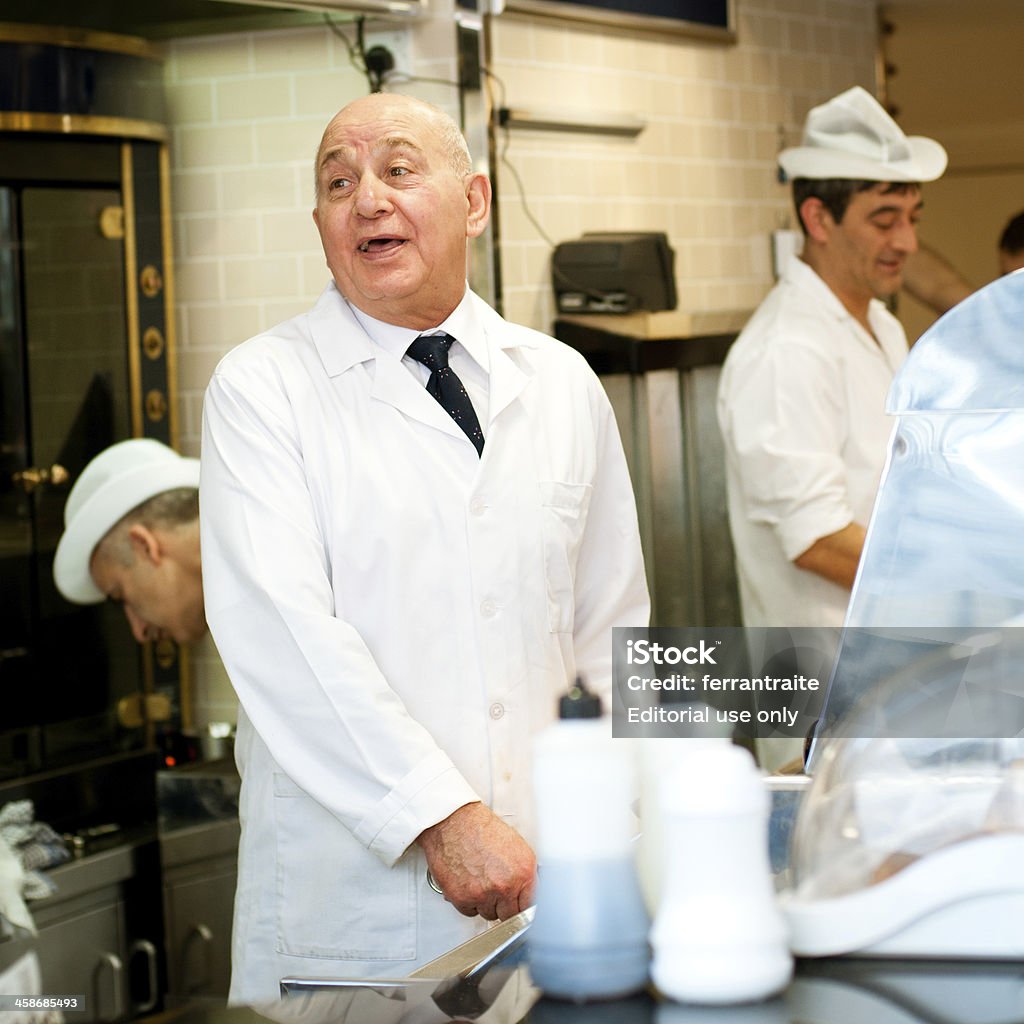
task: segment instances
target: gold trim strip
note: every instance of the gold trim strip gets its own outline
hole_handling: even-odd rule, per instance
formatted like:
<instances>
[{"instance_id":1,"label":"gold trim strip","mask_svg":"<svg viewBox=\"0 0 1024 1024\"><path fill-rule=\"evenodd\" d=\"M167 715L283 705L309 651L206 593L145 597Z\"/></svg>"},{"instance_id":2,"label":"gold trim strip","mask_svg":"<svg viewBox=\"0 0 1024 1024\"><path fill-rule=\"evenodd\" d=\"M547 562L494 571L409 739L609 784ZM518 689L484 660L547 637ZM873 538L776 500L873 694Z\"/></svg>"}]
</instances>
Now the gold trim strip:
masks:
<instances>
[{"instance_id":1,"label":"gold trim strip","mask_svg":"<svg viewBox=\"0 0 1024 1024\"><path fill-rule=\"evenodd\" d=\"M156 60L163 60L163 54L159 49L143 38L75 27L51 26L5 22L0 22L0 41L7 42L39 44L126 54Z\"/></svg>"},{"instance_id":2,"label":"gold trim strip","mask_svg":"<svg viewBox=\"0 0 1024 1024\"><path fill-rule=\"evenodd\" d=\"M117 117L13 111L0 111L0 130L70 134L97 135L137 138L166 143L170 135L166 126L141 120Z\"/></svg>"},{"instance_id":3,"label":"gold trim strip","mask_svg":"<svg viewBox=\"0 0 1024 1024\"><path fill-rule=\"evenodd\" d=\"M125 279L125 292L129 369L129 387L132 436L141 437L143 433L143 402L141 390L141 372L138 298L137 293L137 258L135 198L131 143L126 141L121 146L122 196L125 229L124 244Z\"/></svg>"},{"instance_id":4,"label":"gold trim strip","mask_svg":"<svg viewBox=\"0 0 1024 1024\"><path fill-rule=\"evenodd\" d=\"M169 147L164 143L159 149L160 208L165 305L166 375L166 386L169 408L169 438L171 446L178 450L180 441L177 376L178 371L173 246L173 240L170 197L171 191Z\"/></svg>"}]
</instances>

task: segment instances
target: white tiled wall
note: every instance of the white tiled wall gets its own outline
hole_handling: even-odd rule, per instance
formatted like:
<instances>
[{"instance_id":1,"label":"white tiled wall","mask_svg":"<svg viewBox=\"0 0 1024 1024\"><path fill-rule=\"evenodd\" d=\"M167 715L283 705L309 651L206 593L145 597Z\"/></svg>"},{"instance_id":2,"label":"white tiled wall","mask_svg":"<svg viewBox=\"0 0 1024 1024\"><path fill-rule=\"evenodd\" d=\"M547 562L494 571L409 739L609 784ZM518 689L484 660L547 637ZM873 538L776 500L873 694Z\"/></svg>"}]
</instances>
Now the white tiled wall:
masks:
<instances>
[{"instance_id":1,"label":"white tiled wall","mask_svg":"<svg viewBox=\"0 0 1024 1024\"><path fill-rule=\"evenodd\" d=\"M751 308L771 284L768 233L790 217L786 190L774 181L774 161L781 136L794 143L807 108L856 82L872 89L876 34L874 0L737 0L738 41L735 45L504 15L493 22L491 67L510 106L629 112L650 122L637 140L516 130L509 138L507 155L523 179L530 208L554 242L597 229L667 230L676 253L680 308L691 311ZM169 44L165 75L170 111L176 274L181 447L198 455L202 392L219 357L238 342L311 305L328 279L311 217L313 156L325 123L346 101L368 91L364 78L351 67L345 45L324 26L276 32L179 40ZM550 329L549 247L530 223L509 171L499 162L495 175L500 204L500 255L507 317L541 329ZM443 3L434 3L432 18L409 28L412 72L441 81L392 86L455 110L454 69L454 29ZM209 640L193 653L197 723L234 718L234 699Z\"/></svg>"},{"instance_id":2,"label":"white tiled wall","mask_svg":"<svg viewBox=\"0 0 1024 1024\"><path fill-rule=\"evenodd\" d=\"M507 157L522 176L530 209L555 243L591 230L665 230L674 249L680 309L694 311L752 308L771 286L770 230L790 223L788 191L775 180L775 158L781 143L797 143L805 112L812 106L856 83L873 91L877 32L874 0L737 0L737 42L731 45L657 33L619 30L505 14L493 24L491 67L501 84L495 86L495 101L511 107L632 114L649 123L637 139L514 129L507 135ZM499 161L497 172L505 316L550 331L553 311L549 267L550 247L524 214L523 200L508 169Z\"/></svg>"}]
</instances>

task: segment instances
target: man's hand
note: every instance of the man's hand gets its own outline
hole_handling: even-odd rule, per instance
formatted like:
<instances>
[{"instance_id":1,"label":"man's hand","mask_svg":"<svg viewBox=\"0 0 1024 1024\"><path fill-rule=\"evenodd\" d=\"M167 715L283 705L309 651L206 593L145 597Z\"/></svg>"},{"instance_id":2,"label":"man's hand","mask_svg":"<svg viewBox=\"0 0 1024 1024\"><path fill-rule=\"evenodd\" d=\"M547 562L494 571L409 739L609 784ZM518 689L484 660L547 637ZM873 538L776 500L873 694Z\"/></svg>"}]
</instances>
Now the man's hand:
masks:
<instances>
[{"instance_id":1,"label":"man's hand","mask_svg":"<svg viewBox=\"0 0 1024 1024\"><path fill-rule=\"evenodd\" d=\"M532 904L536 869L536 858L531 848L519 834L480 802L465 805L437 824L425 830L416 840L424 851L431 874L447 900L461 913L467 916L479 915L489 920L505 920Z\"/></svg>"},{"instance_id":2,"label":"man's hand","mask_svg":"<svg viewBox=\"0 0 1024 1024\"><path fill-rule=\"evenodd\" d=\"M817 574L848 589L852 588L863 549L866 533L865 527L854 522L833 534L820 538L808 549L792 560L797 567Z\"/></svg>"}]
</instances>

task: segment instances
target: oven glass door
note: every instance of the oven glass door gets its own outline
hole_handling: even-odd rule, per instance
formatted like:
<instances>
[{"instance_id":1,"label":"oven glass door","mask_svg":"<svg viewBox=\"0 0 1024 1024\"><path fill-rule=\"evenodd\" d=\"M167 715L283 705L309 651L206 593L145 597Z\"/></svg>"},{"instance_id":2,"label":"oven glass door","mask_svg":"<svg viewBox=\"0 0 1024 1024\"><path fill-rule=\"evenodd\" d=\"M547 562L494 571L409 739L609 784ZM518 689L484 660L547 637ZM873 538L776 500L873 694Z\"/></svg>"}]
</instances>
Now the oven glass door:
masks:
<instances>
[{"instance_id":1,"label":"oven glass door","mask_svg":"<svg viewBox=\"0 0 1024 1024\"><path fill-rule=\"evenodd\" d=\"M145 731L126 712L143 688L142 658L119 608L105 602L94 606L73 606L58 594L52 580L52 564L68 491L87 462L107 445L131 435L123 238L109 228L122 201L117 185L82 187L68 183L43 186L0 180L0 585L0 780L140 747Z\"/></svg>"}]
</instances>

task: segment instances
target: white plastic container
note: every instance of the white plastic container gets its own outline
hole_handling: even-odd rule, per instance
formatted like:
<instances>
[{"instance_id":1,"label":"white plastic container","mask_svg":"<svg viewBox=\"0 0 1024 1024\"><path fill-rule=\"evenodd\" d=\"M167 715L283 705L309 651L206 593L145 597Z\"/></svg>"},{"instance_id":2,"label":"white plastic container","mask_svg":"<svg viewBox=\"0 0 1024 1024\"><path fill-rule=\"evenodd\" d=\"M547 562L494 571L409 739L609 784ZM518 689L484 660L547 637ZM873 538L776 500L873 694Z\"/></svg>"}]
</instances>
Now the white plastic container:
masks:
<instances>
[{"instance_id":1,"label":"white plastic container","mask_svg":"<svg viewBox=\"0 0 1024 1024\"><path fill-rule=\"evenodd\" d=\"M675 785L675 775L684 758L705 747L731 743L728 734L722 736L692 737L646 737L638 740L639 802L640 835L636 847L637 870L646 907L651 919L655 917L662 898L664 867L667 855L667 835L663 820L664 788Z\"/></svg>"},{"instance_id":2,"label":"white plastic container","mask_svg":"<svg viewBox=\"0 0 1024 1024\"><path fill-rule=\"evenodd\" d=\"M662 819L661 800L661 787L666 775L670 773L682 750L681 745L686 743L686 739L660 738L645 738L639 741L639 806L640 834L636 852L637 871L646 909L653 920L660 903L667 839Z\"/></svg>"},{"instance_id":3,"label":"white plastic container","mask_svg":"<svg viewBox=\"0 0 1024 1024\"><path fill-rule=\"evenodd\" d=\"M673 768L672 785L663 787L663 812L668 854L664 869L663 895L650 936L653 949L652 979L663 995L679 1001L706 1004L730 1004L762 1000L784 989L793 973L784 921L775 899L768 857L769 798L751 754L738 746L702 744Z\"/></svg>"},{"instance_id":4,"label":"white plastic container","mask_svg":"<svg viewBox=\"0 0 1024 1024\"><path fill-rule=\"evenodd\" d=\"M536 738L534 746L534 782L537 816L538 881L535 917L527 936L527 956L533 982L549 996L577 1001L618 998L644 987L648 978L650 920L645 910L633 859L634 820L631 807L636 783L632 745L612 739L610 720L601 716L600 700L580 687L579 681L571 694L560 701L560 720Z\"/></svg>"}]
</instances>

